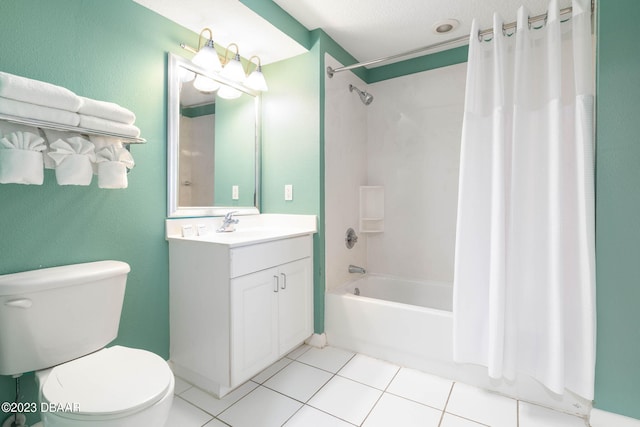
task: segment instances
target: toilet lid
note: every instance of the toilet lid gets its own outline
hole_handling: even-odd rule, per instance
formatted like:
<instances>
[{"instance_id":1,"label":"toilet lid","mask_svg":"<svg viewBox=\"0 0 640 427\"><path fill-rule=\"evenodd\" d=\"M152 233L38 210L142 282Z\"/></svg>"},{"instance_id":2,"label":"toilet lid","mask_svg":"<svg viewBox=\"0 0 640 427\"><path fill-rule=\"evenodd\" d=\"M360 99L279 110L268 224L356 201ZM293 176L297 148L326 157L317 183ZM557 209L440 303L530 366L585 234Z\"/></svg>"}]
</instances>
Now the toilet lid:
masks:
<instances>
[{"instance_id":1,"label":"toilet lid","mask_svg":"<svg viewBox=\"0 0 640 427\"><path fill-rule=\"evenodd\" d=\"M118 346L114 346L66 363L53 368L42 388L42 396L49 404L70 405L78 410L75 415L84 414L107 415L125 412L133 412L151 405L161 399L166 393L171 383L172 373L167 364L163 359L151 352Z\"/></svg>"}]
</instances>

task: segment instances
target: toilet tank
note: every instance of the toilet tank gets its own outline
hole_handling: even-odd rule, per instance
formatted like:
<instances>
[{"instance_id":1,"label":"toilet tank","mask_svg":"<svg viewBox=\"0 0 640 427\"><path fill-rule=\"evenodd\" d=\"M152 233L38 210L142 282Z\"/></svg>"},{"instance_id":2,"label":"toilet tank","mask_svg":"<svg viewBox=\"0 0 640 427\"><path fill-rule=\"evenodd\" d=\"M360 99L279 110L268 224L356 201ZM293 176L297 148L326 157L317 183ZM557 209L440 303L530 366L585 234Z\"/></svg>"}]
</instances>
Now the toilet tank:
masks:
<instances>
[{"instance_id":1,"label":"toilet tank","mask_svg":"<svg viewBox=\"0 0 640 427\"><path fill-rule=\"evenodd\" d=\"M49 268L4 275L0 275L0 375L14 375L50 367L88 354L104 347L117 336L129 265L119 261L101 261Z\"/></svg>"}]
</instances>

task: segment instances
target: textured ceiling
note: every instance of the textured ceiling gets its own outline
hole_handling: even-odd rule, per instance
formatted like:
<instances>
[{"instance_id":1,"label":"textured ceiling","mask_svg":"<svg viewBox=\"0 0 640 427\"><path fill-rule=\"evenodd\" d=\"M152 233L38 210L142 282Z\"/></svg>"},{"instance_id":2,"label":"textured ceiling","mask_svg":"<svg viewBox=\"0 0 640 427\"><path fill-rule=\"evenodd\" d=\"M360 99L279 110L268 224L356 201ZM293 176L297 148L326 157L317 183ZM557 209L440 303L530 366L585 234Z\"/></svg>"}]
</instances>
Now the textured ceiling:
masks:
<instances>
[{"instance_id":1,"label":"textured ceiling","mask_svg":"<svg viewBox=\"0 0 640 427\"><path fill-rule=\"evenodd\" d=\"M254 55L260 56L262 64L267 64L298 55L307 52L307 50L237 0L133 0L137 3L199 34L203 28L208 27L212 30L214 42L220 46L225 47L234 42L239 46L241 57L248 58ZM181 41L196 49L199 42L195 36L194 39Z\"/></svg>"},{"instance_id":2,"label":"textured ceiling","mask_svg":"<svg viewBox=\"0 0 640 427\"><path fill-rule=\"evenodd\" d=\"M361 62L397 54L468 34L474 17L478 19L482 29L490 28L494 11L499 13L507 23L514 21L519 7L523 5L529 9L531 16L546 13L549 0L261 0L273 1L297 20L309 30L321 28L340 45ZM214 34L214 41L223 47L234 41L240 46L240 54L246 58L258 54L264 64L295 56L305 52L304 48L256 14L237 0L133 0L138 3L198 33L205 27L210 27ZM444 35L436 34L433 30L435 23L447 19L456 19L461 23L456 30ZM571 5L571 0L558 0L560 9ZM198 41L194 39L186 42L196 48Z\"/></svg>"},{"instance_id":3,"label":"textured ceiling","mask_svg":"<svg viewBox=\"0 0 640 427\"><path fill-rule=\"evenodd\" d=\"M308 29L321 28L340 45L361 62L397 54L469 34L473 17L477 18L482 29L491 28L493 12L498 12L506 22L515 21L518 8L523 5L529 9L531 17L547 12L548 0L321 0L272 0ZM433 31L435 23L446 19L457 19L461 25L455 30L445 35L437 34ZM559 0L559 8L571 6L571 0Z\"/></svg>"}]
</instances>

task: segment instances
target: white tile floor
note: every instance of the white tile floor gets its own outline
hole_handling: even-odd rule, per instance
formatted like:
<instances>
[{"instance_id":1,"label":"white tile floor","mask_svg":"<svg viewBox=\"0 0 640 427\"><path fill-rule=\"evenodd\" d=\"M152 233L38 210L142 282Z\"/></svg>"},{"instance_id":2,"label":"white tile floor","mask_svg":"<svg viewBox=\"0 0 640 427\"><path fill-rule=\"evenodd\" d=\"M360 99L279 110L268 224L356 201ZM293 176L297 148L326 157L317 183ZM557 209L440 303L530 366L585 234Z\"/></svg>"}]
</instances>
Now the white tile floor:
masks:
<instances>
[{"instance_id":1,"label":"white tile floor","mask_svg":"<svg viewBox=\"0 0 640 427\"><path fill-rule=\"evenodd\" d=\"M414 370L400 367L384 361L332 347L320 349L302 346L223 398L217 399L177 378L174 400L167 427L218 427L222 426L245 427L414 427L584 427L588 425L584 419L561 413Z\"/></svg>"}]
</instances>

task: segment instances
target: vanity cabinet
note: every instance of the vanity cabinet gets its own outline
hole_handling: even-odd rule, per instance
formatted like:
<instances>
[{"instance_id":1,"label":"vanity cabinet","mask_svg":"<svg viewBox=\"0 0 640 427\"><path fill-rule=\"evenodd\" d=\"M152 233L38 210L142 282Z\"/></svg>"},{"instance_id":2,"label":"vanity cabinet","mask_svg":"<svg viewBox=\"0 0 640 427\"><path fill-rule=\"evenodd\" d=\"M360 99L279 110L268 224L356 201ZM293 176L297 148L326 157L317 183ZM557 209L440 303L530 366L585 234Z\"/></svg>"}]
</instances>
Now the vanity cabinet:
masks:
<instances>
[{"instance_id":1,"label":"vanity cabinet","mask_svg":"<svg viewBox=\"0 0 640 427\"><path fill-rule=\"evenodd\" d=\"M170 265L170 361L176 375L221 397L259 372L299 345L313 333L312 235L305 235L238 246L208 242L204 239L169 239Z\"/></svg>"},{"instance_id":2,"label":"vanity cabinet","mask_svg":"<svg viewBox=\"0 0 640 427\"><path fill-rule=\"evenodd\" d=\"M232 323L231 341L235 362L232 367L232 377L240 381L246 380L298 345L311 335L311 320L309 302L312 296L309 279L311 275L311 262L309 258L303 258L280 266L239 277L231 280Z\"/></svg>"}]
</instances>

